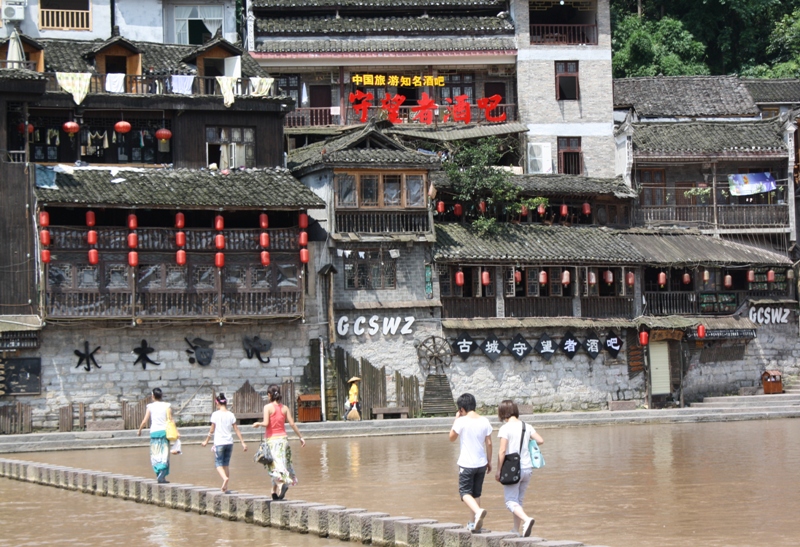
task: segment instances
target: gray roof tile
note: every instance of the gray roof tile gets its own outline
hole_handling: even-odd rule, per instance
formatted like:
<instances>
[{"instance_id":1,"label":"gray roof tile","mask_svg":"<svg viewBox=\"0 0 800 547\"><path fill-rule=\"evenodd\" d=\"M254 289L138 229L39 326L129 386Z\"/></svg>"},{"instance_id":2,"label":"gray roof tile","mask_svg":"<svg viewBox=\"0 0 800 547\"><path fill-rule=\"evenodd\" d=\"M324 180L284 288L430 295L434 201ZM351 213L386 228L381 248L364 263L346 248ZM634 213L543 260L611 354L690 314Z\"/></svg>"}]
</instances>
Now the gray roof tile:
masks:
<instances>
[{"instance_id":1,"label":"gray roof tile","mask_svg":"<svg viewBox=\"0 0 800 547\"><path fill-rule=\"evenodd\" d=\"M396 17L349 17L319 16L317 17L290 17L258 18L256 22L257 32L273 36L307 36L320 35L329 36L344 35L348 36L377 34L381 36L392 35L414 35L438 33L453 34L478 34L482 35L499 34L513 35L514 27L510 19L495 17L464 16Z\"/></svg>"},{"instance_id":2,"label":"gray roof tile","mask_svg":"<svg viewBox=\"0 0 800 547\"><path fill-rule=\"evenodd\" d=\"M403 8L444 9L462 8L466 9L485 8L505 8L507 0L372 0L254 0L252 4L254 9L307 9L311 7L323 7L335 9L355 9L359 10L370 9L396 9Z\"/></svg>"},{"instance_id":3,"label":"gray roof tile","mask_svg":"<svg viewBox=\"0 0 800 547\"><path fill-rule=\"evenodd\" d=\"M620 199L635 199L638 194L624 183L620 177L614 178L599 178L560 174L529 174L525 175L511 175L511 181L518 186L523 194L541 196L580 196L611 195ZM452 191L452 185L447 175L444 171L431 174L431 180L437 190Z\"/></svg>"},{"instance_id":4,"label":"gray roof tile","mask_svg":"<svg viewBox=\"0 0 800 547\"><path fill-rule=\"evenodd\" d=\"M440 124L435 127L418 124L402 124L394 126L389 132L400 137L442 142L466 140L499 135L505 135L517 133L524 133L528 131L528 126L523 123L498 123L462 124L458 123L446 124Z\"/></svg>"},{"instance_id":5,"label":"gray roof tile","mask_svg":"<svg viewBox=\"0 0 800 547\"><path fill-rule=\"evenodd\" d=\"M278 54L333 53L359 53L434 52L485 51L516 51L514 36L480 37L430 37L409 39L401 38L393 39L351 38L285 39L268 39L258 42L256 49L257 53Z\"/></svg>"},{"instance_id":6,"label":"gray roof tile","mask_svg":"<svg viewBox=\"0 0 800 547\"><path fill-rule=\"evenodd\" d=\"M47 78L44 75L35 71L22 68L0 68L0 79L17 80L43 80Z\"/></svg>"},{"instance_id":7,"label":"gray roof tile","mask_svg":"<svg viewBox=\"0 0 800 547\"><path fill-rule=\"evenodd\" d=\"M800 104L800 79L742 79L742 82L748 90L756 103L763 103L772 104L777 103Z\"/></svg>"}]
</instances>

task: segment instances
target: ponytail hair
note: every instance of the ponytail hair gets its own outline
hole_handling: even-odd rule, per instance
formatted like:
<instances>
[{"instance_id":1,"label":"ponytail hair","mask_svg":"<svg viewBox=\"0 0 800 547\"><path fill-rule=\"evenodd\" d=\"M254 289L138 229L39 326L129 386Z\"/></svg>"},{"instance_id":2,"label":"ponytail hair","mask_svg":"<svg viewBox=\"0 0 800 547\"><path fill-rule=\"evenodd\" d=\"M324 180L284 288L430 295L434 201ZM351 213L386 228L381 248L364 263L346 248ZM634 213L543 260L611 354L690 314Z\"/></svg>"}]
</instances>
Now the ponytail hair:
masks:
<instances>
[{"instance_id":1,"label":"ponytail hair","mask_svg":"<svg viewBox=\"0 0 800 547\"><path fill-rule=\"evenodd\" d=\"M277 385L273 384L268 387L268 394L271 402L281 403L282 399L282 394L281 396L280 387Z\"/></svg>"}]
</instances>

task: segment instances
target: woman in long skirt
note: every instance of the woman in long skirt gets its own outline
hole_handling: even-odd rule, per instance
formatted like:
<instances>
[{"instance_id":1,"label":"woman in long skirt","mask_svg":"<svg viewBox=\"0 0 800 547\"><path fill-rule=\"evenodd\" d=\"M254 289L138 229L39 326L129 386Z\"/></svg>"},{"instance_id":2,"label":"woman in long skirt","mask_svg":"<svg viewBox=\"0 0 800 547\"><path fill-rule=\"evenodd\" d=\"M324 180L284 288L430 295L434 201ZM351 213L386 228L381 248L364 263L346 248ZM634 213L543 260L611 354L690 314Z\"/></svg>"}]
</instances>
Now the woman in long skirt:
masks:
<instances>
[{"instance_id":1,"label":"woman in long skirt","mask_svg":"<svg viewBox=\"0 0 800 547\"><path fill-rule=\"evenodd\" d=\"M159 483L167 483L166 477L169 473L169 465L170 445L166 435L167 422L172 420L171 403L162 401L163 395L161 388L154 388L152 392L152 402L146 406L147 410L136 435L141 436L142 429L150 422L150 455L151 463Z\"/></svg>"},{"instance_id":2,"label":"woman in long skirt","mask_svg":"<svg viewBox=\"0 0 800 547\"><path fill-rule=\"evenodd\" d=\"M270 402L264 406L264 415L263 422L254 422L253 427L266 427L265 437L274 461L266 467L272 480L272 499L284 499L288 486L297 484L297 478L292 463L291 450L289 446L285 426L287 421L299 438L301 446L305 446L305 442L297 427L287 406L281 404L282 396L278 385L269 385L268 392Z\"/></svg>"}]
</instances>

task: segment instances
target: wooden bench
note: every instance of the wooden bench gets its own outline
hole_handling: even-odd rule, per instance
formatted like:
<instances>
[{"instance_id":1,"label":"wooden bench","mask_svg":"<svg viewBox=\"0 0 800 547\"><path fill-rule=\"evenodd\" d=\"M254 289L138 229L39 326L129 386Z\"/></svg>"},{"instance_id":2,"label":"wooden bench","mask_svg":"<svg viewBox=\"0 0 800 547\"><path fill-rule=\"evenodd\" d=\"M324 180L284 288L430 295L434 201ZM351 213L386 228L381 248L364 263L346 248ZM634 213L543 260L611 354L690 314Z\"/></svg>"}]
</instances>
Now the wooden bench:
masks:
<instances>
[{"instance_id":1,"label":"wooden bench","mask_svg":"<svg viewBox=\"0 0 800 547\"><path fill-rule=\"evenodd\" d=\"M251 385L247 380L241 388L234 393L232 404L230 410L236 415L237 421L246 420L253 420L258 421L263 418L263 409L265 402L261 396Z\"/></svg>"},{"instance_id":2,"label":"wooden bench","mask_svg":"<svg viewBox=\"0 0 800 547\"><path fill-rule=\"evenodd\" d=\"M385 415L388 416L396 416L401 419L407 419L410 411L409 407L373 407L371 410L374 417L378 420L383 420Z\"/></svg>"}]
</instances>

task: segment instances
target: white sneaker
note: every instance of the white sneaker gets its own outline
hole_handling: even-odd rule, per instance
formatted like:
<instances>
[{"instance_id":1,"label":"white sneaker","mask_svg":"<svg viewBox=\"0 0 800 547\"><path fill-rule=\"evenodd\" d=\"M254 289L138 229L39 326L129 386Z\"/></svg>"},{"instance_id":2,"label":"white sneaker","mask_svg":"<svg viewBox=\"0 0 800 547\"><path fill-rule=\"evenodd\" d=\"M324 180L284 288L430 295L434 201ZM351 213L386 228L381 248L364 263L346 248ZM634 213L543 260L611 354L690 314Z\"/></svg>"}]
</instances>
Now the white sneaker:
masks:
<instances>
[{"instance_id":1,"label":"white sneaker","mask_svg":"<svg viewBox=\"0 0 800 547\"><path fill-rule=\"evenodd\" d=\"M488 512L484 509L480 509L475 515L474 526L475 530L481 530L483 522Z\"/></svg>"},{"instance_id":2,"label":"white sneaker","mask_svg":"<svg viewBox=\"0 0 800 547\"><path fill-rule=\"evenodd\" d=\"M534 523L535 522L533 518L528 518L528 519L524 521L522 529L522 537L529 537L531 534Z\"/></svg>"}]
</instances>

